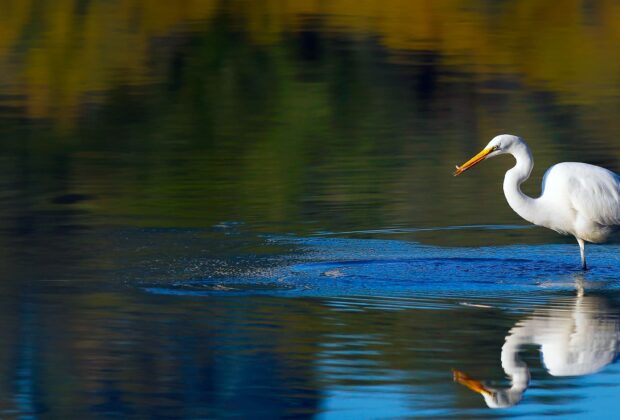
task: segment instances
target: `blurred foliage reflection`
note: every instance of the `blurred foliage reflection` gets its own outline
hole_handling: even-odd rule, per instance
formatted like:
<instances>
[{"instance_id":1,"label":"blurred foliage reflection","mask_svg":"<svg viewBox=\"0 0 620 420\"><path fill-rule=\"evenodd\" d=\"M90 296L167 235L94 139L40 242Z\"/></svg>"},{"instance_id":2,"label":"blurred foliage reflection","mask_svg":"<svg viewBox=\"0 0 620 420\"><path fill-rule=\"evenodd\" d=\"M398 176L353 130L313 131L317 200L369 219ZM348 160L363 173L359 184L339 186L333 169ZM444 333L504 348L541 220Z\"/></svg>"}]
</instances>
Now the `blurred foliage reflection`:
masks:
<instances>
[{"instance_id":1,"label":"blurred foliage reflection","mask_svg":"<svg viewBox=\"0 0 620 420\"><path fill-rule=\"evenodd\" d=\"M39 212L55 194L89 197L81 207L97 217L96 222L175 226L207 226L225 219L274 224L288 229L373 227L391 225L422 226L517 221L500 197L499 176L505 166L493 165L455 183L449 169L500 131L523 134L533 146L538 165L534 177L555 161L575 158L619 169L618 123L620 55L617 51L620 5L613 1L593 2L571 1L558 8L555 2L420 1L352 2L248 2L186 1L167 5L145 1L40 2L4 0L0 20L0 114L7 183L27 189L31 208ZM468 198L474 195L488 202L493 214L480 215Z\"/></svg>"},{"instance_id":2,"label":"blurred foliage reflection","mask_svg":"<svg viewBox=\"0 0 620 420\"><path fill-rule=\"evenodd\" d=\"M388 399L374 416L402 418L425 406L429 415L444 417L480 401L450 384L449 370L453 365L484 377L502 377L496 350L517 318L493 300L475 310L441 294L451 290L450 277L421 302L433 310L368 291L378 300L255 296L270 291L252 284L239 293L228 283L266 268L261 275L295 297L283 279L269 277L268 267L287 264L302 252L292 244L277 244L260 234L340 232L339 236L399 232L398 237L445 245L473 245L562 240L554 233L536 229L415 230L458 225L522 223L503 200L500 181L509 161L493 161L455 180L451 169L501 131L526 137L536 157L535 180L555 161L585 160L620 172L620 4L616 1L484 0L292 1L0 0L0 265L6 278L0 283L0 371L0 415L84 418L90 415L130 417L291 417L324 413L340 402L356 409L382 392ZM409 254L426 273L472 265L468 250L432 260ZM377 269L344 282L362 284L396 257L363 241L355 258L377 258ZM530 256L527 246L500 272L529 280ZM555 409L574 397L574 384L565 381L563 393L538 397ZM330 270L306 281L330 285L341 272ZM174 290L167 296L146 292L148 284L158 282ZM614 272L613 248L608 248L603 276ZM465 269L475 293L480 272ZM547 281L546 261L537 261L542 281ZM527 183L526 192L537 195L539 181ZM483 259L503 267L504 256ZM493 372L475 371L485 359ZM200 281L225 279L210 289ZM336 258L330 245L320 258ZM573 270L565 260L557 270ZM518 306L532 298L516 296Z\"/></svg>"}]
</instances>

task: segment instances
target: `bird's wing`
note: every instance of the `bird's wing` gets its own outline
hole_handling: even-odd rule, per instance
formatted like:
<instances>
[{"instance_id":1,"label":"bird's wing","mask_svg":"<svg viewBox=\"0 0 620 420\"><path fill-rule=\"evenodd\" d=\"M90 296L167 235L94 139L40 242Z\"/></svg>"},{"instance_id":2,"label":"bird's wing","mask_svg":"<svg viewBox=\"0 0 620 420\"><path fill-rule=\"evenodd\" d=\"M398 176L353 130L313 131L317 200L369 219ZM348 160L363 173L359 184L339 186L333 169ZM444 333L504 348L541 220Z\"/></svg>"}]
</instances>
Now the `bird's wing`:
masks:
<instances>
[{"instance_id":1,"label":"bird's wing","mask_svg":"<svg viewBox=\"0 0 620 420\"><path fill-rule=\"evenodd\" d=\"M620 178L612 172L597 166L585 164L573 164L569 169L570 174L568 178L568 190L570 203L580 216L604 226L620 225Z\"/></svg>"}]
</instances>

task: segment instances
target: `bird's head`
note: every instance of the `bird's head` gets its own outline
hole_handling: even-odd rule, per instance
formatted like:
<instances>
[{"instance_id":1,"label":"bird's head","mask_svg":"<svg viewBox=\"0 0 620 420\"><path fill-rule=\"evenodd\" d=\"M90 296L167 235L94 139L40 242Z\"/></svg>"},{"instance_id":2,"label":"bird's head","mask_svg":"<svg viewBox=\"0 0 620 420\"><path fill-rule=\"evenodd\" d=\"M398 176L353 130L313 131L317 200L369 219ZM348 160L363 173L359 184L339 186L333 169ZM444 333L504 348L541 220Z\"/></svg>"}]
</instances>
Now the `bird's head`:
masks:
<instances>
[{"instance_id":1,"label":"bird's head","mask_svg":"<svg viewBox=\"0 0 620 420\"><path fill-rule=\"evenodd\" d=\"M460 166L456 166L456 170L453 176L457 176L479 163L488 158L497 156L503 154L512 153L516 148L521 147L526 144L525 143L522 138L513 135L503 134L495 137L490 141L484 149Z\"/></svg>"}]
</instances>

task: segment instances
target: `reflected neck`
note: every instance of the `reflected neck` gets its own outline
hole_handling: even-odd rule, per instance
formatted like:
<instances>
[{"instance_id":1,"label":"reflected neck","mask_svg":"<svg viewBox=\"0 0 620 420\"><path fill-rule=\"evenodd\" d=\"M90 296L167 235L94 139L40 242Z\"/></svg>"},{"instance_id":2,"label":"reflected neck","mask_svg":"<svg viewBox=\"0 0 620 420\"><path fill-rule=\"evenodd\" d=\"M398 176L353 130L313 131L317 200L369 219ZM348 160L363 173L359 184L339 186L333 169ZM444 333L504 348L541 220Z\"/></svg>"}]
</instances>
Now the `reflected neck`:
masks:
<instances>
[{"instance_id":1,"label":"reflected neck","mask_svg":"<svg viewBox=\"0 0 620 420\"><path fill-rule=\"evenodd\" d=\"M521 335L525 332L518 328L514 330L505 338L505 343L502 348L501 357L502 367L507 375L511 377L511 390L522 393L527 389L530 378L530 373L526 363L521 360L518 353L521 345L532 341L528 335Z\"/></svg>"}]
</instances>

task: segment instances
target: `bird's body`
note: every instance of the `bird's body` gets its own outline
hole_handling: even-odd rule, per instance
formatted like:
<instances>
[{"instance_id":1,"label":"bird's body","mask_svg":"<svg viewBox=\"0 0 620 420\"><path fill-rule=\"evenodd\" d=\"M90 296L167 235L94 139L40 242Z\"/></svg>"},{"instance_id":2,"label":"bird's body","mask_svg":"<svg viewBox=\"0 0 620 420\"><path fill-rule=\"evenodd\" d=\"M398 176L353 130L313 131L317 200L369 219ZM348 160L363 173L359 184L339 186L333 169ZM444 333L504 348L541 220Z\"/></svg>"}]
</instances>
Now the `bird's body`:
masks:
<instances>
[{"instance_id":1,"label":"bird's body","mask_svg":"<svg viewBox=\"0 0 620 420\"><path fill-rule=\"evenodd\" d=\"M590 164L575 162L566 162L557 164L548 169L543 178L541 195L537 198L528 197L520 190L520 185L528 179L534 165L531 153L526 143L520 137L509 135L501 135L494 138L481 152L457 169L455 176L461 173L487 158L502 154L512 154L516 160L515 166L506 172L503 185L504 193L511 208L524 219L536 225L545 227L566 235L572 235L577 239L581 251L582 267L586 269L585 250L585 242L600 243L608 240L620 231L620 177L609 170Z\"/></svg>"},{"instance_id":2,"label":"bird's body","mask_svg":"<svg viewBox=\"0 0 620 420\"><path fill-rule=\"evenodd\" d=\"M605 242L617 233L620 223L620 177L609 170L590 164L575 162L564 162L553 166L547 170L543 179L541 196L537 199L541 202L540 206L546 208L553 209L553 214L540 224L563 234L569 234L589 242L596 243Z\"/></svg>"}]
</instances>

